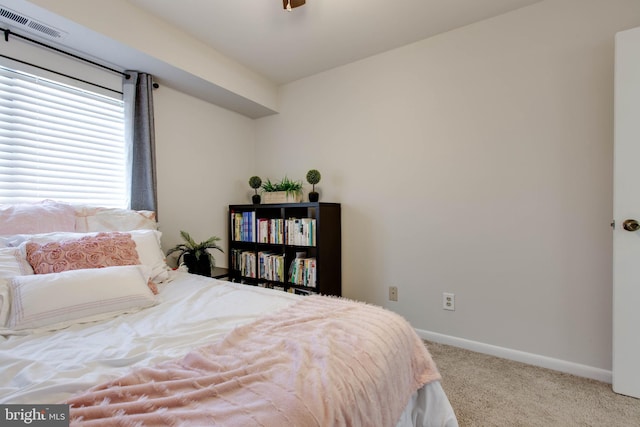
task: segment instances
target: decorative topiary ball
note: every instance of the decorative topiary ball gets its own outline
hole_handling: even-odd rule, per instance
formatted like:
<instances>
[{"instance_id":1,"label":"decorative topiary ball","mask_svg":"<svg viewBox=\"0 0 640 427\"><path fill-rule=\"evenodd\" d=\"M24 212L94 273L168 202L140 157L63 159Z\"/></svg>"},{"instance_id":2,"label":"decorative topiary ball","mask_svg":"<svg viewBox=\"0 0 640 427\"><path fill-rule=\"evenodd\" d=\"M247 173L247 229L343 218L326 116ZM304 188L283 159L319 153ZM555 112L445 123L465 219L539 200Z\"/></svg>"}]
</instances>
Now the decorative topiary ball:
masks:
<instances>
[{"instance_id":1,"label":"decorative topiary ball","mask_svg":"<svg viewBox=\"0 0 640 427\"><path fill-rule=\"evenodd\" d=\"M261 184L262 186L262 181L260 177L256 176L252 176L249 180L249 184L251 188L256 189L260 188Z\"/></svg>"},{"instance_id":2,"label":"decorative topiary ball","mask_svg":"<svg viewBox=\"0 0 640 427\"><path fill-rule=\"evenodd\" d=\"M315 169L310 169L312 170L309 170L306 176L308 183L313 185L317 184L320 180L321 179L321 175L319 171Z\"/></svg>"},{"instance_id":3,"label":"decorative topiary ball","mask_svg":"<svg viewBox=\"0 0 640 427\"><path fill-rule=\"evenodd\" d=\"M308 183L312 184L312 191L308 193L309 201L313 202L317 202L319 198L319 193L315 191L315 185L321 180L321 175L319 171L315 169L312 169L307 172L306 178Z\"/></svg>"}]
</instances>

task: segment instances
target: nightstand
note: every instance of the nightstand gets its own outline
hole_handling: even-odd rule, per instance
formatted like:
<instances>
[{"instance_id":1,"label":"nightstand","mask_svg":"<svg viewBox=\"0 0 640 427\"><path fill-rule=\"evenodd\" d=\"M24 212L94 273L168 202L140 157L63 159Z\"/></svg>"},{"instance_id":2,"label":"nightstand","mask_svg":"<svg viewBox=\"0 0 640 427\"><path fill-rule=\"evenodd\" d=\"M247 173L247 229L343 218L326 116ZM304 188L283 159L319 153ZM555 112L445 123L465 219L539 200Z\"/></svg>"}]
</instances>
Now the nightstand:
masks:
<instances>
[{"instance_id":1,"label":"nightstand","mask_svg":"<svg viewBox=\"0 0 640 427\"><path fill-rule=\"evenodd\" d=\"M211 277L217 279L221 279L229 276L229 270L226 268L218 267L214 267L211 273Z\"/></svg>"}]
</instances>

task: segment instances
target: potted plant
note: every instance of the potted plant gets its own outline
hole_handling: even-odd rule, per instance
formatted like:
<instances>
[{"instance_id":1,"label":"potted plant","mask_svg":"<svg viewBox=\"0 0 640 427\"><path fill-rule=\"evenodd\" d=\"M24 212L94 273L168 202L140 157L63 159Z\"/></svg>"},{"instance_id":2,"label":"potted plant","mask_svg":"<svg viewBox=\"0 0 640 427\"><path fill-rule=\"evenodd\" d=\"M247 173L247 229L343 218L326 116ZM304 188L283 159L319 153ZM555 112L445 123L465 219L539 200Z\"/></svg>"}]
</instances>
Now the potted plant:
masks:
<instances>
[{"instance_id":1,"label":"potted plant","mask_svg":"<svg viewBox=\"0 0 640 427\"><path fill-rule=\"evenodd\" d=\"M301 181L294 181L285 176L280 182L273 183L268 179L261 185L264 192L264 203L277 203L300 202L302 198L302 191L303 187Z\"/></svg>"},{"instance_id":2,"label":"potted plant","mask_svg":"<svg viewBox=\"0 0 640 427\"><path fill-rule=\"evenodd\" d=\"M256 194L252 195L252 203L255 204L260 204L261 200L261 198L257 191L261 186L262 185L262 181L260 177L256 176L252 176L249 180L249 186L255 190L255 193Z\"/></svg>"},{"instance_id":3,"label":"potted plant","mask_svg":"<svg viewBox=\"0 0 640 427\"><path fill-rule=\"evenodd\" d=\"M177 245L168 251L167 255L179 252L177 260L178 266L182 257L189 273L191 273L210 277L212 268L215 267L215 259L208 249L216 249L222 252L224 251L216 244L221 239L215 235L202 242L196 243L188 233L184 231L179 231L185 242Z\"/></svg>"},{"instance_id":4,"label":"potted plant","mask_svg":"<svg viewBox=\"0 0 640 427\"><path fill-rule=\"evenodd\" d=\"M312 191L308 193L309 202L317 202L319 199L319 193L315 191L315 185L321 180L321 175L319 171L315 169L312 169L307 172L306 179L309 184L312 184Z\"/></svg>"}]
</instances>

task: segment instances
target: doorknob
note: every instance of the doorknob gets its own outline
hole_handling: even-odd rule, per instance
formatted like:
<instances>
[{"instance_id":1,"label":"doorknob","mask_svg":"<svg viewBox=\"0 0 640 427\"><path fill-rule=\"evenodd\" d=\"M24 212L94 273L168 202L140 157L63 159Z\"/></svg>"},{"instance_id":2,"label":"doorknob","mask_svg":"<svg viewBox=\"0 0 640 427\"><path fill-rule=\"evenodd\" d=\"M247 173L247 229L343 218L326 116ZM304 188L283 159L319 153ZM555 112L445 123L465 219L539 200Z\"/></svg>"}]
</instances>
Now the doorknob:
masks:
<instances>
[{"instance_id":1,"label":"doorknob","mask_svg":"<svg viewBox=\"0 0 640 427\"><path fill-rule=\"evenodd\" d=\"M633 219L628 219L623 222L623 228L628 231L634 232L640 229L640 223L637 221Z\"/></svg>"}]
</instances>

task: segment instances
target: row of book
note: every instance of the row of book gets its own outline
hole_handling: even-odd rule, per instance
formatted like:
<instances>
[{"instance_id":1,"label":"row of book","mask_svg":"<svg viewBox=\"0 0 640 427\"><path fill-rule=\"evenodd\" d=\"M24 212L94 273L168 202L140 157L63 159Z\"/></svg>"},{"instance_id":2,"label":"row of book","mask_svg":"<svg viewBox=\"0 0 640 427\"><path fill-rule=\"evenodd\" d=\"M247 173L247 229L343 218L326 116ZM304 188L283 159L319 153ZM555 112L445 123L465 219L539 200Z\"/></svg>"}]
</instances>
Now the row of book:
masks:
<instances>
[{"instance_id":1,"label":"row of book","mask_svg":"<svg viewBox=\"0 0 640 427\"><path fill-rule=\"evenodd\" d=\"M258 277L268 280L283 282L285 281L285 259L284 255L270 252L258 252Z\"/></svg>"},{"instance_id":2,"label":"row of book","mask_svg":"<svg viewBox=\"0 0 640 427\"><path fill-rule=\"evenodd\" d=\"M299 285L315 288L316 286L316 258L295 258L291 263L288 282Z\"/></svg>"},{"instance_id":3,"label":"row of book","mask_svg":"<svg viewBox=\"0 0 640 427\"><path fill-rule=\"evenodd\" d=\"M244 212L231 212L231 221L232 237L234 241L256 242L274 244L282 244L304 246L316 246L316 220L313 218L292 218L286 219L278 218L259 218L256 222L255 211L248 211Z\"/></svg>"},{"instance_id":4,"label":"row of book","mask_svg":"<svg viewBox=\"0 0 640 427\"><path fill-rule=\"evenodd\" d=\"M309 246L316 246L316 220L312 218L290 218L285 221L286 244L290 245Z\"/></svg>"},{"instance_id":5,"label":"row of book","mask_svg":"<svg viewBox=\"0 0 640 427\"><path fill-rule=\"evenodd\" d=\"M255 252L249 251L244 251L240 249L231 249L231 267L235 270L239 271L242 276L252 278L256 278L256 256Z\"/></svg>"},{"instance_id":6,"label":"row of book","mask_svg":"<svg viewBox=\"0 0 640 427\"><path fill-rule=\"evenodd\" d=\"M257 278L278 282L286 282L307 287L316 288L316 259L312 257L307 258L297 257L290 263L286 276L285 275L285 255L266 251L261 251L257 253L240 249L232 249L231 254L231 260L232 268L240 272L241 276L249 278Z\"/></svg>"},{"instance_id":7,"label":"row of book","mask_svg":"<svg viewBox=\"0 0 640 427\"><path fill-rule=\"evenodd\" d=\"M284 236L285 234L284 227L284 220L280 218L274 219L260 218L258 221L258 242L262 243L279 244L285 244Z\"/></svg>"},{"instance_id":8,"label":"row of book","mask_svg":"<svg viewBox=\"0 0 640 427\"><path fill-rule=\"evenodd\" d=\"M258 242L262 243L281 244L304 246L316 246L316 220L312 218L304 218L274 219L262 218L258 220Z\"/></svg>"},{"instance_id":9,"label":"row of book","mask_svg":"<svg viewBox=\"0 0 640 427\"><path fill-rule=\"evenodd\" d=\"M255 242L255 211L245 211L241 212L231 212L231 216L230 221L232 233L232 237L234 241L238 241Z\"/></svg>"}]
</instances>

